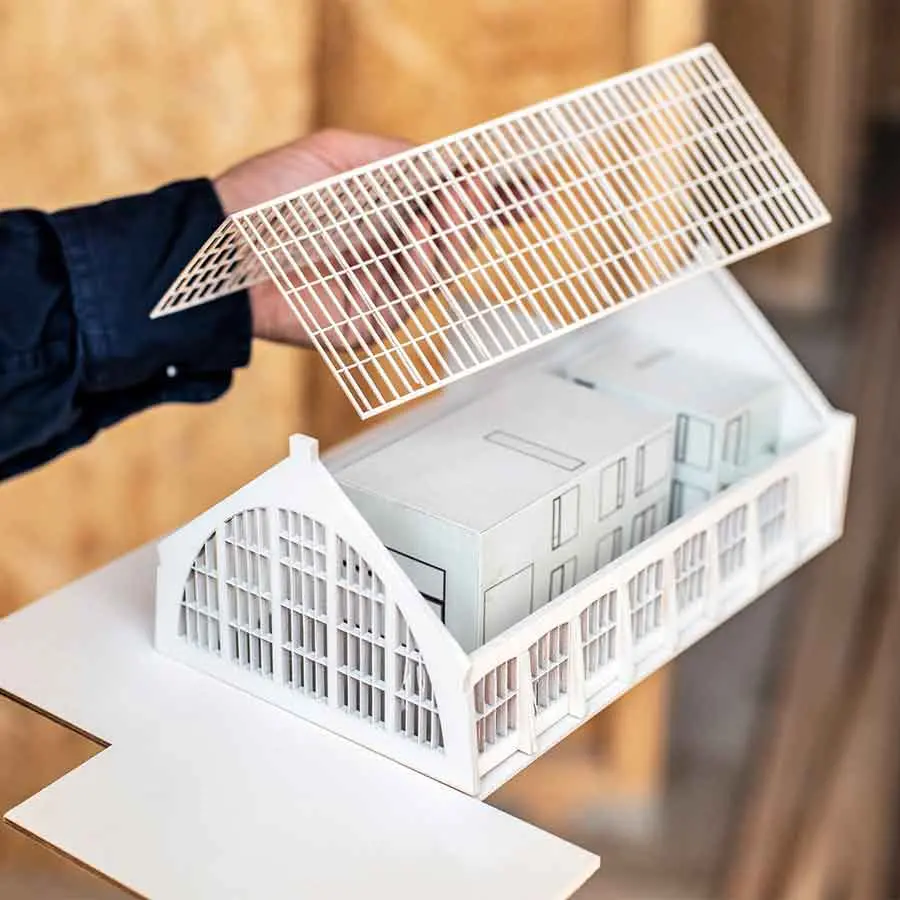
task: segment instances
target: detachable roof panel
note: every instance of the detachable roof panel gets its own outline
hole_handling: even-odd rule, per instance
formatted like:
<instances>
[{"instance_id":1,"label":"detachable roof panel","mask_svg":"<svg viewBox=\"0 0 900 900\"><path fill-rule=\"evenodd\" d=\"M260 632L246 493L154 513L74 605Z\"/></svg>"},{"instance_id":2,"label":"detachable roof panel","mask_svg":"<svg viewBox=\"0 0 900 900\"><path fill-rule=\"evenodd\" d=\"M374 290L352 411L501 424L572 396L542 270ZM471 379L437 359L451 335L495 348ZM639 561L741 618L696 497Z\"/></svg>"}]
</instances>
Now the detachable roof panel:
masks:
<instances>
[{"instance_id":1,"label":"detachable roof panel","mask_svg":"<svg viewBox=\"0 0 900 900\"><path fill-rule=\"evenodd\" d=\"M271 278L275 283L362 418L372 416L594 320L624 304L703 271L724 266L828 223L827 210L718 52L707 45L668 60L543 103L313 185L229 217L196 256L152 313L156 316L177 312Z\"/></svg>"}]
</instances>

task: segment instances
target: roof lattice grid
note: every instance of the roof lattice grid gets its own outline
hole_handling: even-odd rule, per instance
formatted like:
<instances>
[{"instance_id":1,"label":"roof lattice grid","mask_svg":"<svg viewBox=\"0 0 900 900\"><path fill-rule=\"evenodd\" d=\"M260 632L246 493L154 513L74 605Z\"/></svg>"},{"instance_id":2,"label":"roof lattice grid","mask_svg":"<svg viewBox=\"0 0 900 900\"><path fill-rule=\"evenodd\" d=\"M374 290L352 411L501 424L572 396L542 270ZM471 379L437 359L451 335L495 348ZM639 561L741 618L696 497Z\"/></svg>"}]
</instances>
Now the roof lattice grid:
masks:
<instances>
[{"instance_id":1,"label":"roof lattice grid","mask_svg":"<svg viewBox=\"0 0 900 900\"><path fill-rule=\"evenodd\" d=\"M726 265L828 223L827 210L718 52L707 45L658 64L585 88L338 176L233 215L215 233L153 311L156 316L188 308L271 278L363 419L592 321L621 305L702 271Z\"/></svg>"}]
</instances>

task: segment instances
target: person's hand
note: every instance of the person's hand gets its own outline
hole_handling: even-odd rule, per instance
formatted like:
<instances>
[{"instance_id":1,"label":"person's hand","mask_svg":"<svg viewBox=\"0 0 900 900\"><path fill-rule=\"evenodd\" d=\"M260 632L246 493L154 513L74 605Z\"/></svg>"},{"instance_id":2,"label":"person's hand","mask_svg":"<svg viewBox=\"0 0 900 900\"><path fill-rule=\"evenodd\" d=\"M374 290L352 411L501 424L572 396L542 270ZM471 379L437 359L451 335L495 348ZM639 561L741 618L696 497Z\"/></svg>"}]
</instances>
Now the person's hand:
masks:
<instances>
[{"instance_id":1,"label":"person's hand","mask_svg":"<svg viewBox=\"0 0 900 900\"><path fill-rule=\"evenodd\" d=\"M410 147L408 143L395 139L327 129L255 157L239 164L216 179L214 185L226 215L264 202L343 172L402 151ZM307 345L309 340L299 321L271 281L252 287L250 294L254 336L280 342Z\"/></svg>"},{"instance_id":2,"label":"person's hand","mask_svg":"<svg viewBox=\"0 0 900 900\"><path fill-rule=\"evenodd\" d=\"M419 308L418 294L425 294L435 281L451 278L460 261L471 260L472 231L458 230L448 236L442 232L464 218L484 219L487 228L508 223L529 213L524 202L536 183L498 179L481 173L465 176L459 173L455 179L439 185L418 201L423 212L409 217L402 235L380 234L380 247L355 247L356 256L347 260L355 268L354 276L338 281L330 277L332 260L301 266L300 275L289 265L291 282L314 327L323 331L326 342L345 350L397 326ZM401 152L411 145L396 139L327 129L241 163L215 180L215 187L226 214L234 213L357 167ZM271 281L250 289L254 336L275 341L308 346L310 337ZM368 255L380 257L369 264L353 265ZM386 256L385 245L397 251Z\"/></svg>"}]
</instances>

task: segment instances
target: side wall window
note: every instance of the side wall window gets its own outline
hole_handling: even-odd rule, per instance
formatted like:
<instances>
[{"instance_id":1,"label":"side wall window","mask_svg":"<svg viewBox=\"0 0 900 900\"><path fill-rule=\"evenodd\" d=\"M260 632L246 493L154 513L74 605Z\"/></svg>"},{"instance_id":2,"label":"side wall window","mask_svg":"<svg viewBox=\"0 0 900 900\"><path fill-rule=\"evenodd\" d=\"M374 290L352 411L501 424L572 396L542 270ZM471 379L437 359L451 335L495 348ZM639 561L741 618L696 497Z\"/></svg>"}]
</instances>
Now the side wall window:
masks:
<instances>
[{"instance_id":1,"label":"side wall window","mask_svg":"<svg viewBox=\"0 0 900 900\"><path fill-rule=\"evenodd\" d=\"M677 421L675 448L675 461L697 469L706 471L712 468L714 433L713 425L696 417L680 414Z\"/></svg>"},{"instance_id":2,"label":"side wall window","mask_svg":"<svg viewBox=\"0 0 900 900\"><path fill-rule=\"evenodd\" d=\"M626 488L626 459L623 457L616 462L608 466L600 474L600 502L599 519L604 519L623 507L625 502Z\"/></svg>"},{"instance_id":3,"label":"side wall window","mask_svg":"<svg viewBox=\"0 0 900 900\"><path fill-rule=\"evenodd\" d=\"M613 531L599 539L597 545L595 555L595 570L599 570L617 558L622 554L622 546L623 532L621 527L617 527Z\"/></svg>"},{"instance_id":4,"label":"side wall window","mask_svg":"<svg viewBox=\"0 0 900 900\"><path fill-rule=\"evenodd\" d=\"M573 587L576 581L577 559L573 557L563 564L555 568L551 573L549 587L549 600L551 601Z\"/></svg>"},{"instance_id":5,"label":"side wall window","mask_svg":"<svg viewBox=\"0 0 900 900\"><path fill-rule=\"evenodd\" d=\"M745 464L747 460L747 449L749 433L749 416L745 413L728 420L725 428L722 458L724 462L737 466Z\"/></svg>"},{"instance_id":6,"label":"side wall window","mask_svg":"<svg viewBox=\"0 0 900 900\"><path fill-rule=\"evenodd\" d=\"M670 432L657 437L638 448L636 458L635 494L639 495L662 483L666 478L670 465L670 455L671 451Z\"/></svg>"},{"instance_id":7,"label":"side wall window","mask_svg":"<svg viewBox=\"0 0 900 900\"><path fill-rule=\"evenodd\" d=\"M534 594L534 565L529 565L514 574L489 587L483 594L483 639L486 643L533 612Z\"/></svg>"},{"instance_id":8,"label":"side wall window","mask_svg":"<svg viewBox=\"0 0 900 900\"><path fill-rule=\"evenodd\" d=\"M672 481L670 506L672 520L679 518L683 515L685 506L684 493L684 483L676 479Z\"/></svg>"},{"instance_id":9,"label":"side wall window","mask_svg":"<svg viewBox=\"0 0 900 900\"><path fill-rule=\"evenodd\" d=\"M653 535L659 528L661 524L661 517L659 514L658 505L654 505L635 515L632 525L632 546L635 546Z\"/></svg>"},{"instance_id":10,"label":"side wall window","mask_svg":"<svg viewBox=\"0 0 900 900\"><path fill-rule=\"evenodd\" d=\"M578 485L553 500L552 515L552 526L551 545L552 549L556 549L574 538L578 535L579 503L579 497L580 491Z\"/></svg>"},{"instance_id":11,"label":"side wall window","mask_svg":"<svg viewBox=\"0 0 900 900\"><path fill-rule=\"evenodd\" d=\"M693 511L704 503L708 501L710 496L707 490L675 479L672 483L672 493L670 511L671 519L676 519Z\"/></svg>"}]
</instances>

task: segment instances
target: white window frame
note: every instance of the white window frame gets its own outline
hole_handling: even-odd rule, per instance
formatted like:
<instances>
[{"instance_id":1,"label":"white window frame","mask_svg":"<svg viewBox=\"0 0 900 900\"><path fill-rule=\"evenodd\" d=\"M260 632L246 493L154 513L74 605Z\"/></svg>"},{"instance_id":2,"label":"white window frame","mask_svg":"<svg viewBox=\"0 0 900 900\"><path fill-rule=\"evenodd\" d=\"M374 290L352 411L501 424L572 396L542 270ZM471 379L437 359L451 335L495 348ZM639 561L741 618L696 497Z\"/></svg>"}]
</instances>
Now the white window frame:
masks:
<instances>
[{"instance_id":1,"label":"white window frame","mask_svg":"<svg viewBox=\"0 0 900 900\"><path fill-rule=\"evenodd\" d=\"M748 506L744 504L729 513L718 522L717 529L719 580L724 583L744 571L747 563L748 513Z\"/></svg>"},{"instance_id":2,"label":"white window frame","mask_svg":"<svg viewBox=\"0 0 900 900\"><path fill-rule=\"evenodd\" d=\"M757 502L761 554L765 558L775 554L784 546L787 535L787 523L790 498L790 481L786 476L774 483L761 494Z\"/></svg>"},{"instance_id":3,"label":"white window frame","mask_svg":"<svg viewBox=\"0 0 900 900\"><path fill-rule=\"evenodd\" d=\"M657 561L633 576L628 583L628 596L632 639L636 646L652 636L661 634L665 624L664 620L665 614L663 588L663 565L661 561Z\"/></svg>"},{"instance_id":4,"label":"white window frame","mask_svg":"<svg viewBox=\"0 0 900 900\"><path fill-rule=\"evenodd\" d=\"M685 495L686 491L696 492L702 494L702 502L705 503L710 500L711 495L708 489L677 479L673 479L672 484L670 506L670 521L674 521L685 515Z\"/></svg>"},{"instance_id":5,"label":"white window frame","mask_svg":"<svg viewBox=\"0 0 900 900\"><path fill-rule=\"evenodd\" d=\"M675 450L675 462L700 471L710 471L713 465L715 438L715 428L713 424L703 418L687 414L679 414L676 421ZM700 464L687 458L688 440L689 431L693 423L708 429L710 434L709 447L705 464Z\"/></svg>"},{"instance_id":6,"label":"white window frame","mask_svg":"<svg viewBox=\"0 0 900 900\"><path fill-rule=\"evenodd\" d=\"M618 589L613 589L593 602L581 615L582 634L584 645L583 654L585 678L590 682L605 674L608 666L617 660L617 634L619 630L618 611Z\"/></svg>"},{"instance_id":7,"label":"white window frame","mask_svg":"<svg viewBox=\"0 0 900 900\"><path fill-rule=\"evenodd\" d=\"M552 601L575 585L577 578L577 557L573 556L560 565L555 567L551 572L549 582L548 600ZM558 577L559 581L559 589L555 591L554 580ZM571 577L571 582L567 584L567 575Z\"/></svg>"},{"instance_id":8,"label":"white window frame","mask_svg":"<svg viewBox=\"0 0 900 900\"><path fill-rule=\"evenodd\" d=\"M555 550L577 537L579 533L580 501L580 486L576 485L553 499L552 508L551 549ZM563 531L564 509L564 501L573 495L575 506L571 533Z\"/></svg>"},{"instance_id":9,"label":"white window frame","mask_svg":"<svg viewBox=\"0 0 900 900\"><path fill-rule=\"evenodd\" d=\"M670 511L670 516L672 520L679 518L683 515L684 499L684 482L673 478L671 490Z\"/></svg>"},{"instance_id":10,"label":"white window frame","mask_svg":"<svg viewBox=\"0 0 900 900\"><path fill-rule=\"evenodd\" d=\"M530 564L495 582L484 590L482 597L482 639L486 643L534 611L535 603L534 565ZM509 609L510 602L508 596L500 606L492 606L492 601L496 603L496 590L509 582L527 573L528 577L528 595L527 612L517 610L518 615L505 623L501 629L488 628L489 620L489 610L495 611L499 608L504 619L508 618L506 614ZM492 618L491 625L495 624ZM494 597L490 598L493 592Z\"/></svg>"},{"instance_id":11,"label":"white window frame","mask_svg":"<svg viewBox=\"0 0 900 900\"><path fill-rule=\"evenodd\" d=\"M722 461L733 466L741 466L746 464L748 455L749 417L748 412L743 412L727 421L724 428L722 454ZM736 429L736 442L734 441L732 429Z\"/></svg>"},{"instance_id":12,"label":"white window frame","mask_svg":"<svg viewBox=\"0 0 900 900\"><path fill-rule=\"evenodd\" d=\"M654 446L661 443L669 443L669 432L655 436L638 447L636 455L635 478L635 496L639 496L664 482L671 467L671 461L667 458L665 467L660 475L653 481L649 483L644 482L646 471L646 453L648 446Z\"/></svg>"},{"instance_id":13,"label":"white window frame","mask_svg":"<svg viewBox=\"0 0 900 900\"><path fill-rule=\"evenodd\" d=\"M708 591L709 545L708 534L704 531L693 536L676 548L674 555L675 570L674 575L675 580L674 589L676 607L680 614L692 610L700 610Z\"/></svg>"},{"instance_id":14,"label":"white window frame","mask_svg":"<svg viewBox=\"0 0 900 900\"><path fill-rule=\"evenodd\" d=\"M619 526L612 531L599 538L596 545L594 561L595 571L599 571L604 565L608 565L622 555L623 549L623 528ZM599 561L601 545L610 538L612 538L612 555L609 561L601 564Z\"/></svg>"},{"instance_id":15,"label":"white window frame","mask_svg":"<svg viewBox=\"0 0 900 900\"><path fill-rule=\"evenodd\" d=\"M625 505L627 482L627 464L625 456L605 467L600 474L599 520L601 521L613 515ZM604 487L606 475L615 469L616 484L615 489L615 506L608 511L604 512L604 500L605 494Z\"/></svg>"},{"instance_id":16,"label":"white window frame","mask_svg":"<svg viewBox=\"0 0 900 900\"><path fill-rule=\"evenodd\" d=\"M653 504L635 515L632 521L632 547L636 546L649 538L659 530L656 526L656 521L659 504ZM640 521L643 537L636 539L636 529ZM648 518L651 523L650 530L647 530L646 525Z\"/></svg>"}]
</instances>

